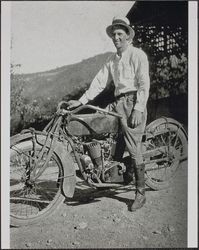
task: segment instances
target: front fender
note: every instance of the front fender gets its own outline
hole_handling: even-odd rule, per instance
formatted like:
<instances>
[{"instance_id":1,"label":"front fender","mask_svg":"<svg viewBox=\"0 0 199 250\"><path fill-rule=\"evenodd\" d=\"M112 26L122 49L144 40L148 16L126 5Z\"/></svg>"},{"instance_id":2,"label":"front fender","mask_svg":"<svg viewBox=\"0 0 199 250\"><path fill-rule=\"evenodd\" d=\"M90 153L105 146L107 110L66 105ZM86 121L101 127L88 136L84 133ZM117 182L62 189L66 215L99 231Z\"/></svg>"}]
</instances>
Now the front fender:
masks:
<instances>
[{"instance_id":1,"label":"front fender","mask_svg":"<svg viewBox=\"0 0 199 250\"><path fill-rule=\"evenodd\" d=\"M70 198L73 197L75 189L76 183L76 175L74 162L72 157L70 153L67 148L63 143L64 142L57 142L54 150L60 159L63 167L64 172L64 176L62 189L63 193L65 196Z\"/></svg>"},{"instance_id":2,"label":"front fender","mask_svg":"<svg viewBox=\"0 0 199 250\"><path fill-rule=\"evenodd\" d=\"M62 191L65 196L70 198L73 197L75 189L76 183L76 175L74 162L72 157L70 153L72 149L71 147L66 147L62 141L56 141L55 147L54 151L58 157L63 167L64 175L63 183L62 187ZM19 142L26 140L30 140L33 136L32 132L28 132L23 134L18 134L12 137L11 138L11 146L12 146ZM36 142L41 146L45 145L47 134L39 131L35 131L36 138ZM48 149L50 147L51 141L49 141L47 145Z\"/></svg>"}]
</instances>

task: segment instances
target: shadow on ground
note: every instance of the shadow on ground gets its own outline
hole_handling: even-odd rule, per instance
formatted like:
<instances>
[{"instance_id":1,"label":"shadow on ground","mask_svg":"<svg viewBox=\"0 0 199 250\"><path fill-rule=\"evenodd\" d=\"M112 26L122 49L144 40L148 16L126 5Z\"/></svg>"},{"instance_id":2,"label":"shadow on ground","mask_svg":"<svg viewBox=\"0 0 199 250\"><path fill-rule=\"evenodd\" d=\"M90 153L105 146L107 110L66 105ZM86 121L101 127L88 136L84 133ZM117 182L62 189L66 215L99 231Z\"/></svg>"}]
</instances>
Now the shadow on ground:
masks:
<instances>
[{"instance_id":1,"label":"shadow on ground","mask_svg":"<svg viewBox=\"0 0 199 250\"><path fill-rule=\"evenodd\" d=\"M76 186L76 188L75 193L73 198L67 198L64 203L68 205L69 206L80 206L85 204L92 203L100 202L102 198L107 197L105 198L115 199L126 204L128 208L129 209L134 200L133 199L125 198L118 195L131 192L135 192L136 188L135 189L135 185L127 185L125 186L121 185L121 187L115 188L102 188L94 189L87 186L86 188L85 182L78 182ZM146 187L146 191L153 191L150 187Z\"/></svg>"}]
</instances>

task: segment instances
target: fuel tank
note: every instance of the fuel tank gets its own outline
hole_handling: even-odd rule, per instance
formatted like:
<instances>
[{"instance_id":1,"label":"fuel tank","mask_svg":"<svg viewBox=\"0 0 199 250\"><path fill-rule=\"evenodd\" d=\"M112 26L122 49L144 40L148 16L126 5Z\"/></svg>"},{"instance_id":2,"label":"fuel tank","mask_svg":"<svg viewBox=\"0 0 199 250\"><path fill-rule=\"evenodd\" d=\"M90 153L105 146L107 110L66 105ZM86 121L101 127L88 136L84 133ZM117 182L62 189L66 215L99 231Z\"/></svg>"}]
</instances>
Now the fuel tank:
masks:
<instances>
[{"instance_id":1,"label":"fuel tank","mask_svg":"<svg viewBox=\"0 0 199 250\"><path fill-rule=\"evenodd\" d=\"M110 133L118 132L119 123L119 119L118 118L111 115L106 114L108 115L98 113L95 113L91 114L83 114L73 115L68 125L68 131L72 134L76 136L97 134Z\"/></svg>"}]
</instances>

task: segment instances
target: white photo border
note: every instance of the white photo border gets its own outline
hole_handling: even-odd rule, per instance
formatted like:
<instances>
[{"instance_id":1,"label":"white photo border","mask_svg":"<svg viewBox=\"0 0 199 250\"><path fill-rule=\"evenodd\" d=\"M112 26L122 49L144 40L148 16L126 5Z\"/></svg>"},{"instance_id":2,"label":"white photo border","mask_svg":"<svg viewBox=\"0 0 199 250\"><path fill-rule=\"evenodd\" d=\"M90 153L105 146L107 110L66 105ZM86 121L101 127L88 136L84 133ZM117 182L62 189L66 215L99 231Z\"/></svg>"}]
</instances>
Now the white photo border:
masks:
<instances>
[{"instance_id":1,"label":"white photo border","mask_svg":"<svg viewBox=\"0 0 199 250\"><path fill-rule=\"evenodd\" d=\"M191 1L188 3L189 9L189 25L188 29L189 33L188 48L189 53L188 60L188 80L189 84L188 105L189 105L188 126L189 143L188 150L188 229L187 247L198 247L198 169L198 92L198 22L197 18L198 12L198 1ZM11 37L10 27L11 23L11 5L12 1L1 1L1 248L6 249L10 249L9 200L9 171L10 126L10 59Z\"/></svg>"}]
</instances>

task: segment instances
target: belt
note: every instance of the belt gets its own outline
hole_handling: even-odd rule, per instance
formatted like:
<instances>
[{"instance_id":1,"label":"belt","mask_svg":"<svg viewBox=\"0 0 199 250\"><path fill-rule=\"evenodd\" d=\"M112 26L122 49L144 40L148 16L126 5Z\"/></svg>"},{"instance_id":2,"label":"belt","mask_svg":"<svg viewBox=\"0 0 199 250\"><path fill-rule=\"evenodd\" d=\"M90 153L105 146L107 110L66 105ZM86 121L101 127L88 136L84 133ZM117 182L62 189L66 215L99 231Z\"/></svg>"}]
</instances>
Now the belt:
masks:
<instances>
[{"instance_id":1,"label":"belt","mask_svg":"<svg viewBox=\"0 0 199 250\"><path fill-rule=\"evenodd\" d=\"M134 95L138 92L136 91L128 91L130 92L122 93L114 98L117 100L120 99L122 97L126 97L132 95Z\"/></svg>"}]
</instances>

